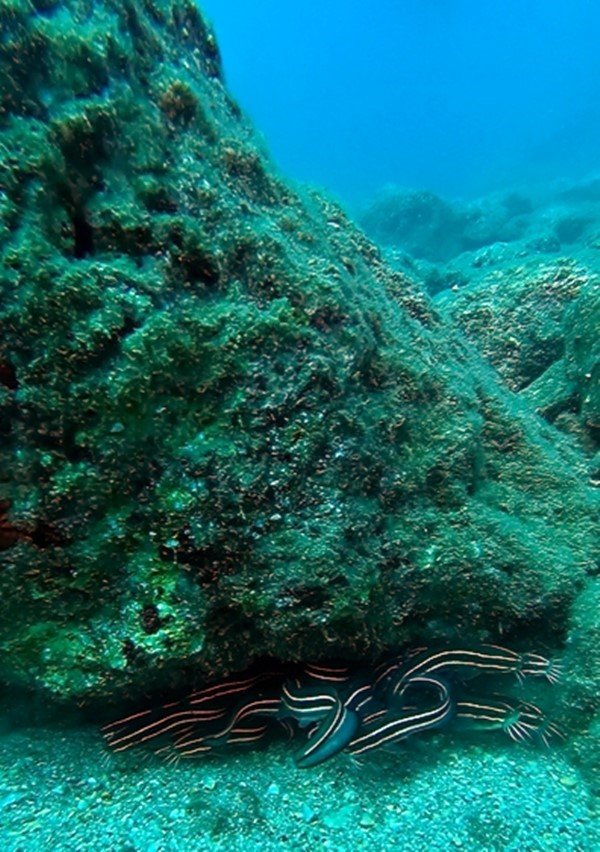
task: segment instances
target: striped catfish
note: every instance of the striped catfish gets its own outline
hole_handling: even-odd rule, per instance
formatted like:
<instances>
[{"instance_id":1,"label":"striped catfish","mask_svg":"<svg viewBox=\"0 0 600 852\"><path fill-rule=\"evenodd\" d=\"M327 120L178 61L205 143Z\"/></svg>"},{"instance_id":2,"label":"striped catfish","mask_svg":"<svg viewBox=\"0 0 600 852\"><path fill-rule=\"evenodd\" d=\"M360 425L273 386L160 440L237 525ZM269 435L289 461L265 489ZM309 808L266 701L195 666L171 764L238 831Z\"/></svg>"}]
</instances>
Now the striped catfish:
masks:
<instances>
[{"instance_id":1,"label":"striped catfish","mask_svg":"<svg viewBox=\"0 0 600 852\"><path fill-rule=\"evenodd\" d=\"M279 689L256 689L243 698L228 716L226 720L218 729L209 731L196 728L184 732L174 740L175 749L181 757L196 757L214 749L227 746L244 744L259 740L267 730L268 720L276 718L280 708L281 700Z\"/></svg>"},{"instance_id":2,"label":"striped catfish","mask_svg":"<svg viewBox=\"0 0 600 852\"><path fill-rule=\"evenodd\" d=\"M538 706L517 699L500 696L477 696L465 695L457 699L453 726L460 730L504 730L513 741L523 742L535 738L540 738L547 746L551 738L563 736L555 724L549 721L545 713Z\"/></svg>"},{"instance_id":3,"label":"striped catfish","mask_svg":"<svg viewBox=\"0 0 600 852\"><path fill-rule=\"evenodd\" d=\"M302 727L316 723L308 741L295 756L296 764L302 768L315 766L336 754L344 748L357 731L365 715L374 709L374 701L371 677L364 673L354 675L351 679L347 667L328 667L309 665L302 677L288 680L283 687L281 709L278 715L280 719L292 718Z\"/></svg>"},{"instance_id":4,"label":"striped catfish","mask_svg":"<svg viewBox=\"0 0 600 852\"><path fill-rule=\"evenodd\" d=\"M261 683L272 681L279 673L269 671L243 676L229 678L200 690L194 692L182 700L167 703L160 706L129 715L103 727L102 731L110 748L115 751L122 751L138 745L146 744L166 736L174 736L191 729L204 736L213 736L222 730L224 720L231 714L231 702L240 696L252 694Z\"/></svg>"},{"instance_id":5,"label":"striped catfish","mask_svg":"<svg viewBox=\"0 0 600 852\"><path fill-rule=\"evenodd\" d=\"M371 721L366 722L349 742L348 749L352 755L361 755L377 748L401 741L412 735L446 725L452 718L454 711L454 704L450 690L446 682L441 678L425 674L413 676L410 685L411 690L424 688L424 695L433 693L434 697L417 707L406 707L396 711L389 710L382 714L377 712Z\"/></svg>"},{"instance_id":6,"label":"striped catfish","mask_svg":"<svg viewBox=\"0 0 600 852\"><path fill-rule=\"evenodd\" d=\"M358 677L339 690L336 702L313 733L307 743L295 756L297 767L304 768L315 766L343 750L355 735L366 715L379 708L379 702L375 702L371 681L365 677Z\"/></svg>"},{"instance_id":7,"label":"striped catfish","mask_svg":"<svg viewBox=\"0 0 600 852\"><path fill-rule=\"evenodd\" d=\"M392 663L384 674L387 685L387 693L390 697L401 698L407 687L415 677L425 675L440 675L461 680L467 680L482 674L494 675L499 674L514 674L520 679L530 676L544 676L552 683L556 682L560 675L560 665L537 654L527 653L522 654L497 645L487 644L475 648L467 647L430 649L409 657L405 662L399 662L395 667Z\"/></svg>"}]
</instances>

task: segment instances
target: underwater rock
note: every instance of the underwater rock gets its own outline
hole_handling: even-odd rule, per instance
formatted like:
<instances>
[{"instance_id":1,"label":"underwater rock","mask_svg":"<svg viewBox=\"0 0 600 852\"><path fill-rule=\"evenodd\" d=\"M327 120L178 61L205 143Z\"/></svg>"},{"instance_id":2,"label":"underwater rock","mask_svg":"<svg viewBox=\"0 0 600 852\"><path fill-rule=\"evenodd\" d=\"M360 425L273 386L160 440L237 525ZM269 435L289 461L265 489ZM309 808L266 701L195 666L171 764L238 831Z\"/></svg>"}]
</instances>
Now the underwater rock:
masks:
<instances>
[{"instance_id":1,"label":"underwater rock","mask_svg":"<svg viewBox=\"0 0 600 852\"><path fill-rule=\"evenodd\" d=\"M600 447L600 281L596 275L587 287L582 289L580 296L567 310L564 321L565 337L565 367L567 375L577 388L580 403L579 410L580 419L593 441L596 451Z\"/></svg>"},{"instance_id":2,"label":"underwater rock","mask_svg":"<svg viewBox=\"0 0 600 852\"><path fill-rule=\"evenodd\" d=\"M597 205L593 200L596 185L593 181L557 191L556 187L536 191L531 197L519 191L493 193L468 203L444 200L429 192L405 191L392 186L381 191L365 209L359 220L368 235L382 246L386 259L394 268L416 277L432 297L444 290L484 281L492 273L510 273L524 266L555 261L558 254L593 270L598 270L599 224Z\"/></svg>"},{"instance_id":3,"label":"underwater rock","mask_svg":"<svg viewBox=\"0 0 600 852\"><path fill-rule=\"evenodd\" d=\"M568 675L559 692L561 718L567 721L570 736L570 751L584 771L587 779L596 794L600 794L600 779L598 773L600 762L600 713L598 707L598 697L600 691L600 587L597 574L588 579L572 608L564 662Z\"/></svg>"},{"instance_id":4,"label":"underwater rock","mask_svg":"<svg viewBox=\"0 0 600 852\"><path fill-rule=\"evenodd\" d=\"M568 612L589 565L594 526L579 453L502 384L474 347L454 332L407 277L390 269L338 207L314 193L293 191L276 173L224 85L215 38L191 0L0 0L1 141L0 272L0 548L0 680L72 700L142 692L190 679L190 674L243 669L258 654L295 661L339 654L355 659L375 655L384 645L452 637L483 639L510 631L559 643L568 628Z\"/></svg>"},{"instance_id":5,"label":"underwater rock","mask_svg":"<svg viewBox=\"0 0 600 852\"><path fill-rule=\"evenodd\" d=\"M392 185L380 191L362 213L359 222L370 237L383 246L401 249L418 259L433 262L446 262L464 253L499 243L508 243L520 240L527 231L532 210L532 201L518 193L495 195L467 204L446 201L429 191L404 190Z\"/></svg>"},{"instance_id":6,"label":"underwater rock","mask_svg":"<svg viewBox=\"0 0 600 852\"><path fill-rule=\"evenodd\" d=\"M464 250L463 237L469 216L430 191L403 190L394 186L388 186L378 194L360 216L360 223L370 238L382 245L401 248L416 258L432 261L445 261Z\"/></svg>"},{"instance_id":7,"label":"underwater rock","mask_svg":"<svg viewBox=\"0 0 600 852\"><path fill-rule=\"evenodd\" d=\"M588 453L597 452L600 424L600 278L574 261L564 259L548 264L531 264L494 270L475 284L465 286L452 293L445 292L438 297L436 305L454 323L458 324L497 370L509 387L531 403L538 413L576 438Z\"/></svg>"}]
</instances>

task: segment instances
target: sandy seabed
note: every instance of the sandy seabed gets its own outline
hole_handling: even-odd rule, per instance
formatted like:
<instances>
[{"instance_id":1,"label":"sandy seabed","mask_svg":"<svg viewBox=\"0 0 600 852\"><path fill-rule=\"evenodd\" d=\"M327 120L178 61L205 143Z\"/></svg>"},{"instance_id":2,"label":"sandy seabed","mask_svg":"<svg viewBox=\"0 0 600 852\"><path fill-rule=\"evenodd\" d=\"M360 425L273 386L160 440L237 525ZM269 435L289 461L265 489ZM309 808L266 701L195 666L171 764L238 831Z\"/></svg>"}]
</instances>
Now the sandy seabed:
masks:
<instances>
[{"instance_id":1,"label":"sandy seabed","mask_svg":"<svg viewBox=\"0 0 600 852\"><path fill-rule=\"evenodd\" d=\"M0 763L0 816L2 848L6 852L37 850L115 850L119 852L164 852L175 850L368 850L536 850L591 850L600 848L596 798L558 748L550 750L514 745L497 736L492 740L460 740L437 734L358 763L343 755L310 771L295 768L290 747L279 742L259 751L236 753L170 766L145 753L108 754L95 728L62 729L37 727L16 729L2 736Z\"/></svg>"}]
</instances>

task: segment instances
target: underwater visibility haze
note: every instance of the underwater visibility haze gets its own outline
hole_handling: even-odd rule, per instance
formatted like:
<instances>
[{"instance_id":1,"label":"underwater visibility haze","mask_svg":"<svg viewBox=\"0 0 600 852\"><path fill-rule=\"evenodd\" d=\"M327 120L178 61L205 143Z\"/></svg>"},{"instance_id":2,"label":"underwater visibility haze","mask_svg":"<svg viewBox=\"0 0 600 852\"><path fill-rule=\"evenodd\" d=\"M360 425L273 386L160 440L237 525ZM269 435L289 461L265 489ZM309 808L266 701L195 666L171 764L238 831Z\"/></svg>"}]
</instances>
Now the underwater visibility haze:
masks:
<instances>
[{"instance_id":1,"label":"underwater visibility haze","mask_svg":"<svg viewBox=\"0 0 600 852\"><path fill-rule=\"evenodd\" d=\"M357 0L308 0L299 4L262 0L253 4L233 0L208 0L202 7L214 26L223 53L227 84L265 138L270 151L287 176L325 187L346 203L358 204L388 182L415 189L426 189L451 198L469 198L517 184L528 185L581 178L597 170L600 141L600 58L597 48L600 37L600 9L590 0L505 0L499 3L488 0L377 0L367 6Z\"/></svg>"},{"instance_id":2,"label":"underwater visibility haze","mask_svg":"<svg viewBox=\"0 0 600 852\"><path fill-rule=\"evenodd\" d=\"M600 644L598 486L600 482L600 231L599 10L594 3L446 1L288 4L169 0L0 0L0 839L3 850L121 850L592 850L598 848Z\"/></svg>"}]
</instances>

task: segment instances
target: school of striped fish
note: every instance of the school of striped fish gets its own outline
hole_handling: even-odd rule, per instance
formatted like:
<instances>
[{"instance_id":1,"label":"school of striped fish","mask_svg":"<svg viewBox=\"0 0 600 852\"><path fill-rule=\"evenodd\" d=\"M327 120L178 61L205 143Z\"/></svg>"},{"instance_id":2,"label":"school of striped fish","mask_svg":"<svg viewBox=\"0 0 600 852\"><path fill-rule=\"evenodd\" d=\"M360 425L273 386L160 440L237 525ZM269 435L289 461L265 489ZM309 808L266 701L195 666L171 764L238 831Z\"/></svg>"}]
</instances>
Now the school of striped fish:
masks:
<instances>
[{"instance_id":1,"label":"school of striped fish","mask_svg":"<svg viewBox=\"0 0 600 852\"><path fill-rule=\"evenodd\" d=\"M469 730L502 730L515 742L538 740L546 744L563 734L538 706L511 696L497 695L495 689L499 677L514 676L520 683L529 678L543 678L553 685L562 676L560 663L535 653L519 653L492 643L475 647L420 649L397 655L389 655L370 669L340 663L256 668L213 684L177 700L131 714L105 726L103 732L110 749L119 752L138 746L148 746L171 760L200 757L227 748L255 745L279 731L301 744L293 756L299 768L313 767L344 751L357 757L434 729ZM470 688L474 680L482 687L476 693Z\"/></svg>"}]
</instances>

